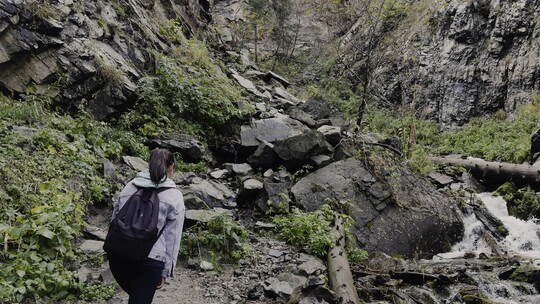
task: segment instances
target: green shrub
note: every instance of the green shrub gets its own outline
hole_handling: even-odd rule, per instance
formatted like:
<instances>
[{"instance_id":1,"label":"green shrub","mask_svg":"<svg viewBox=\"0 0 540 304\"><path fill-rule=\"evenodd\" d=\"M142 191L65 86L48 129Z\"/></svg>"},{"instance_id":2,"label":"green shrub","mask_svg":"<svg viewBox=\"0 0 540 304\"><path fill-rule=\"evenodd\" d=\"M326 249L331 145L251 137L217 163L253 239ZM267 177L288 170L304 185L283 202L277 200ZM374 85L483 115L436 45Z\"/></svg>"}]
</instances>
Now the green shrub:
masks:
<instances>
[{"instance_id":1,"label":"green shrub","mask_svg":"<svg viewBox=\"0 0 540 304\"><path fill-rule=\"evenodd\" d=\"M540 198L530 187L522 188L517 188L514 184L507 182L499 187L494 194L501 196L504 198L508 205L509 214L522 219L527 220L540 217Z\"/></svg>"},{"instance_id":2,"label":"green shrub","mask_svg":"<svg viewBox=\"0 0 540 304\"><path fill-rule=\"evenodd\" d=\"M304 212L294 207L290 213L285 215L277 215L272 219L279 232L280 237L288 243L297 247L307 249L320 258L326 259L329 250L334 246L336 241L332 233L332 225L334 217L334 212L330 206L325 204L318 210L311 212ZM344 219L345 223L344 227L346 231L346 248L350 263L362 263L367 257L367 252L356 248L354 235L350 231L351 227L353 226L354 222L351 218L345 215L341 215Z\"/></svg>"},{"instance_id":3,"label":"green shrub","mask_svg":"<svg viewBox=\"0 0 540 304\"><path fill-rule=\"evenodd\" d=\"M215 267L219 270L219 261L236 263L251 251L248 241L248 233L246 229L226 216L223 215L215 217L205 224L199 223L186 230L183 234L182 247L181 254L187 257L199 257L205 259L211 259Z\"/></svg>"}]
</instances>

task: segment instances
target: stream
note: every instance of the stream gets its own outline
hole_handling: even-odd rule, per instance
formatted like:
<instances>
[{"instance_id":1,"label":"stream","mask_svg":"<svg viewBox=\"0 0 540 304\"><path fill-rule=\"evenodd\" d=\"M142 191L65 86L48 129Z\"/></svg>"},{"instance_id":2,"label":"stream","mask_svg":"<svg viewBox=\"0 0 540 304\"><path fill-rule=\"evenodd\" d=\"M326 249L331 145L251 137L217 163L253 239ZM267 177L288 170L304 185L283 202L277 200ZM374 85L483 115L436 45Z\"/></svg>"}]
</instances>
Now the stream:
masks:
<instances>
[{"instance_id":1,"label":"stream","mask_svg":"<svg viewBox=\"0 0 540 304\"><path fill-rule=\"evenodd\" d=\"M494 196L490 193L475 194L482 202L488 211L502 222L508 231L508 235L502 240L497 243L506 254L501 263L495 264L489 262L495 259L484 260L477 258L482 254L491 256L491 249L483 237L484 225L476 216L474 211L463 217L465 231L463 240L453 246L450 252L436 255L428 264L435 265L456 265L463 264L467 266L467 273L474 280L480 291L492 301L496 303L540 303L540 296L534 285L540 282L518 282L508 279L505 273L511 273L518 267L538 267L540 263L540 226L537 220L524 221L509 215L506 202L501 196ZM451 293L457 293L461 286L455 286ZM476 258L465 259L468 255ZM446 300L454 298L451 296ZM455 303L451 301L447 303Z\"/></svg>"}]
</instances>

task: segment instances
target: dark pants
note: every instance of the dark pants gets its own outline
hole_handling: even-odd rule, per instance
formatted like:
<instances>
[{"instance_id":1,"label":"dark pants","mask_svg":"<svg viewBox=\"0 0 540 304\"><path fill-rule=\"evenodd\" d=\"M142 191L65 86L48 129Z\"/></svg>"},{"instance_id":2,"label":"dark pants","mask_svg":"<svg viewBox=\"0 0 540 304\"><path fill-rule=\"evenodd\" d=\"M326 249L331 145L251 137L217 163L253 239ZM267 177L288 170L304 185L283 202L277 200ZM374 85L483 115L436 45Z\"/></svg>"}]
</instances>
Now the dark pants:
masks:
<instances>
[{"instance_id":1,"label":"dark pants","mask_svg":"<svg viewBox=\"0 0 540 304\"><path fill-rule=\"evenodd\" d=\"M146 260L138 262L128 261L108 255L108 258L111 271L115 279L124 291L126 291L129 295L129 304L151 304L157 287L161 280L164 263L160 261L148 258Z\"/></svg>"}]
</instances>

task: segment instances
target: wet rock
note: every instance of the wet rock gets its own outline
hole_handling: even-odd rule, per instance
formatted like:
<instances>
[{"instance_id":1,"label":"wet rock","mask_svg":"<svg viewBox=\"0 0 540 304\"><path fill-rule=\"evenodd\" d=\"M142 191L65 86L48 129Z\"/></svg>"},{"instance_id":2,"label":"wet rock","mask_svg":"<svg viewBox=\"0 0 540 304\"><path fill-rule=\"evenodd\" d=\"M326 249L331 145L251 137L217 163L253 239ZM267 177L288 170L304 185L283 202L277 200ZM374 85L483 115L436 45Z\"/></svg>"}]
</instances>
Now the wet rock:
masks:
<instances>
[{"instance_id":1,"label":"wet rock","mask_svg":"<svg viewBox=\"0 0 540 304\"><path fill-rule=\"evenodd\" d=\"M423 285L431 281L437 281L439 277L436 275L426 273L416 272L391 272L390 274L391 278L399 280L402 280L404 283L412 285Z\"/></svg>"},{"instance_id":2,"label":"wet rock","mask_svg":"<svg viewBox=\"0 0 540 304\"><path fill-rule=\"evenodd\" d=\"M432 172L427 176L430 178L440 186L444 187L450 184L454 181L453 178L447 175L436 172Z\"/></svg>"},{"instance_id":3,"label":"wet rock","mask_svg":"<svg viewBox=\"0 0 540 304\"><path fill-rule=\"evenodd\" d=\"M226 209L218 208L212 208L214 209L196 210L186 210L185 220L187 224L204 223L208 222L215 217L220 216L224 216L233 217L232 211Z\"/></svg>"},{"instance_id":4,"label":"wet rock","mask_svg":"<svg viewBox=\"0 0 540 304\"><path fill-rule=\"evenodd\" d=\"M278 156L288 168L298 168L307 162L311 156L323 154L331 154L334 150L326 140L322 134L316 131L310 131L303 134L295 136L289 138L275 143L274 146L274 150Z\"/></svg>"},{"instance_id":5,"label":"wet rock","mask_svg":"<svg viewBox=\"0 0 540 304\"><path fill-rule=\"evenodd\" d=\"M485 228L499 241L504 239L508 234L508 232L504 225L502 221L495 216L485 207L481 201L478 200L471 202L470 206L471 205L475 214L479 221L483 223Z\"/></svg>"},{"instance_id":6,"label":"wet rock","mask_svg":"<svg viewBox=\"0 0 540 304\"><path fill-rule=\"evenodd\" d=\"M450 196L437 191L432 184L413 174L398 161L389 159L386 165L400 172L397 182L401 187L389 187L386 180L389 176L373 176L360 160L352 158L340 161L317 170L303 178L292 187L291 191L296 202L308 211L317 210L327 198L349 202L349 213L356 222L353 232L357 234L361 247L369 251L380 251L392 255L400 254L406 256L418 255L428 257L446 250L447 245L461 240L463 233L463 225L460 214L456 208L457 205Z\"/></svg>"},{"instance_id":7,"label":"wet rock","mask_svg":"<svg viewBox=\"0 0 540 304\"><path fill-rule=\"evenodd\" d=\"M473 191L473 192L480 193L485 192L485 186L480 183L473 175L468 172L463 172L461 178L467 189L469 189Z\"/></svg>"},{"instance_id":8,"label":"wet rock","mask_svg":"<svg viewBox=\"0 0 540 304\"><path fill-rule=\"evenodd\" d=\"M261 142L265 141L269 143L273 143L277 141L282 140L307 132L309 129L300 122L284 115L277 116L279 117L252 121L251 125L245 125L241 126L241 145L245 147L258 147Z\"/></svg>"},{"instance_id":9,"label":"wet rock","mask_svg":"<svg viewBox=\"0 0 540 304\"><path fill-rule=\"evenodd\" d=\"M323 134L328 142L334 146L338 144L341 139L341 128L336 126L332 126L324 125L316 130Z\"/></svg>"},{"instance_id":10,"label":"wet rock","mask_svg":"<svg viewBox=\"0 0 540 304\"><path fill-rule=\"evenodd\" d=\"M209 153L201 142L195 139L190 136L182 134L164 134L159 137L151 139L146 143L151 149L158 148L164 148L174 152L178 153L182 156L182 160L186 162L196 163L201 161L210 159Z\"/></svg>"},{"instance_id":11,"label":"wet rock","mask_svg":"<svg viewBox=\"0 0 540 304\"><path fill-rule=\"evenodd\" d=\"M125 164L126 164L135 170L139 171L143 171L147 169L148 169L148 163L142 159L138 157L127 156L123 156L122 158Z\"/></svg>"},{"instance_id":12,"label":"wet rock","mask_svg":"<svg viewBox=\"0 0 540 304\"><path fill-rule=\"evenodd\" d=\"M85 240L79 247L79 249L83 252L87 254L92 254L99 253L103 252L103 246L104 242L103 241L89 240Z\"/></svg>"}]
</instances>

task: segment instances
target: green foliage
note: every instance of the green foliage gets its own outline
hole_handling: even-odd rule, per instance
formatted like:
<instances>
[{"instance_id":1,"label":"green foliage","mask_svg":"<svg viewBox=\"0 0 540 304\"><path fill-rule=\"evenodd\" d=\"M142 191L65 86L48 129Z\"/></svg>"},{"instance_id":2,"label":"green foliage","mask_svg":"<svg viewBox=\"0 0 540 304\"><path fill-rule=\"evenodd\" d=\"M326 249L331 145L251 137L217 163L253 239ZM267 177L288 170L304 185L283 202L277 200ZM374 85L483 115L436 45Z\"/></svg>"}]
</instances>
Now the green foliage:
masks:
<instances>
[{"instance_id":1,"label":"green foliage","mask_svg":"<svg viewBox=\"0 0 540 304\"><path fill-rule=\"evenodd\" d=\"M139 83L142 99L139 103L135 105L134 110L126 114L123 119L124 125L136 130L143 135L152 135L166 131L180 133L186 133L207 139L224 132L235 122L251 111L252 107L242 107L243 102L247 102L242 97L240 88L225 75L209 56L207 50L201 43L191 39L186 48L180 47L181 53L174 58L156 54L156 70L154 76L143 78Z\"/></svg>"},{"instance_id":2,"label":"green foliage","mask_svg":"<svg viewBox=\"0 0 540 304\"><path fill-rule=\"evenodd\" d=\"M2 269L0 273L0 298L9 303L22 301L26 298L37 300L44 297L55 300L81 292L86 286L77 282L74 272L69 268L80 256L76 253L72 243L73 239L79 235L84 223L83 218L88 204L102 201L116 190L102 178L100 159L104 157L115 158L127 151L144 153L144 149L137 142L133 134L115 129L106 124L94 121L86 115L76 118L51 113L42 105L49 104L48 97L29 92L23 101L15 101L0 95L0 181L0 238ZM13 126L35 127L36 131L27 135L22 135L12 130Z\"/></svg>"},{"instance_id":3,"label":"green foliage","mask_svg":"<svg viewBox=\"0 0 540 304\"><path fill-rule=\"evenodd\" d=\"M276 226L279 232L280 237L288 243L300 248L308 249L315 255L321 258L325 259L330 249L335 243L335 238L331 233L334 216L334 211L327 203L317 210L312 212L304 212L294 207L290 213L285 215L278 215L273 218L273 222ZM345 215L340 215L344 219L346 234L346 249L350 263L360 263L366 260L367 256L367 252L356 248L355 239L354 235L350 231L351 227L353 226L354 222L351 218Z\"/></svg>"},{"instance_id":4,"label":"green foliage","mask_svg":"<svg viewBox=\"0 0 540 304\"><path fill-rule=\"evenodd\" d=\"M499 187L494 194L501 196L504 198L508 205L509 213L516 217L526 220L540 217L540 198L530 187L522 188L517 188L514 184L507 182Z\"/></svg>"},{"instance_id":5,"label":"green foliage","mask_svg":"<svg viewBox=\"0 0 540 304\"><path fill-rule=\"evenodd\" d=\"M216 268L219 269L219 261L236 263L251 251L248 241L248 233L246 229L226 216L222 215L213 218L207 223L199 223L186 230L183 234L182 247L181 254L187 257L193 257L210 258Z\"/></svg>"},{"instance_id":6,"label":"green foliage","mask_svg":"<svg viewBox=\"0 0 540 304\"><path fill-rule=\"evenodd\" d=\"M107 300L113 297L116 291L116 286L111 284L97 284L93 285L90 285L83 288L79 299L86 301L103 300Z\"/></svg>"},{"instance_id":7,"label":"green foliage","mask_svg":"<svg viewBox=\"0 0 540 304\"><path fill-rule=\"evenodd\" d=\"M206 173L208 169L208 165L207 163L202 161L197 163L187 163L180 160L176 162L176 170L180 172L187 172L202 173Z\"/></svg>"}]
</instances>

